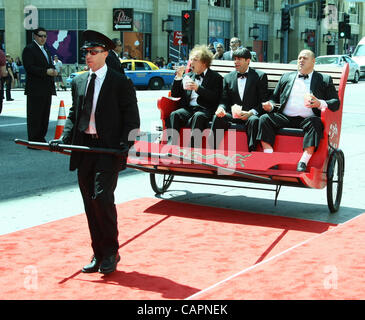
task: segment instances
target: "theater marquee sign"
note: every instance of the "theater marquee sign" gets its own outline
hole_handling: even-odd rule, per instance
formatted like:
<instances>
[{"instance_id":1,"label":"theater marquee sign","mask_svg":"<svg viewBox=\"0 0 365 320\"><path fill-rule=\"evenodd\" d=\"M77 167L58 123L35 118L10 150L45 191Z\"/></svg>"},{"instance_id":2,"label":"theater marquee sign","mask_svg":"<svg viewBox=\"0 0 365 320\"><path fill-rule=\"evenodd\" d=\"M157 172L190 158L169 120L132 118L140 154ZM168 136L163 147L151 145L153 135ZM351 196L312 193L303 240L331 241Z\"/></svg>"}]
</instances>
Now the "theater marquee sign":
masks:
<instances>
[{"instance_id":1,"label":"theater marquee sign","mask_svg":"<svg viewBox=\"0 0 365 320\"><path fill-rule=\"evenodd\" d=\"M129 8L123 9L124 8L120 9L113 9L113 31L133 31L133 8Z\"/></svg>"}]
</instances>

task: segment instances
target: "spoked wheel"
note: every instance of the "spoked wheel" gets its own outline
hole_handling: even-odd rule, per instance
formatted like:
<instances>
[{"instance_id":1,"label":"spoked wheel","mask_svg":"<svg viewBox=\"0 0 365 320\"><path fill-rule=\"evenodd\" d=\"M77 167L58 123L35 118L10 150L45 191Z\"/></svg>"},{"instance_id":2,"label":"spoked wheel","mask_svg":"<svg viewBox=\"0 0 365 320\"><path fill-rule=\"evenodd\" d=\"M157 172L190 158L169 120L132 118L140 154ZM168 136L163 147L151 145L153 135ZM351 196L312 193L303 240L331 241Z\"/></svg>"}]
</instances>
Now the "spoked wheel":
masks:
<instances>
[{"instance_id":1,"label":"spoked wheel","mask_svg":"<svg viewBox=\"0 0 365 320\"><path fill-rule=\"evenodd\" d=\"M174 175L170 174L158 174L150 173L150 183L152 188L156 194L160 194L164 193L168 189L172 182L174 177Z\"/></svg>"},{"instance_id":2,"label":"spoked wheel","mask_svg":"<svg viewBox=\"0 0 365 320\"><path fill-rule=\"evenodd\" d=\"M344 161L345 161L343 152L340 150L334 150L330 155L330 156L327 168L327 201L329 209L331 213L337 212L340 206L342 195L343 188L344 166Z\"/></svg>"}]
</instances>

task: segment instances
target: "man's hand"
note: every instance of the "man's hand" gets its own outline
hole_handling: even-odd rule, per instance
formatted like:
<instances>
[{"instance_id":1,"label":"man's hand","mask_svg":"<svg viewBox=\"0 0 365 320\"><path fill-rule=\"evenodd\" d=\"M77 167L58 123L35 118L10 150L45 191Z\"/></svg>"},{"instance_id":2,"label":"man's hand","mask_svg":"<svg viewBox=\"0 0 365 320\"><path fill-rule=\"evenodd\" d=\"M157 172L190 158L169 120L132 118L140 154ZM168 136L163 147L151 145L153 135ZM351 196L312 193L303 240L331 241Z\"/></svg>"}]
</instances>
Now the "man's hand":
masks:
<instances>
[{"instance_id":1,"label":"man's hand","mask_svg":"<svg viewBox=\"0 0 365 320\"><path fill-rule=\"evenodd\" d=\"M271 112L273 109L273 107L270 101L266 101L268 102L263 102L262 104L262 108L267 112Z\"/></svg>"},{"instance_id":2,"label":"man's hand","mask_svg":"<svg viewBox=\"0 0 365 320\"><path fill-rule=\"evenodd\" d=\"M49 144L49 149L51 152L55 152L62 151L63 149L59 147L59 145L64 143L62 138L58 139L56 139L50 140L48 144Z\"/></svg>"},{"instance_id":3,"label":"man's hand","mask_svg":"<svg viewBox=\"0 0 365 320\"><path fill-rule=\"evenodd\" d=\"M251 112L247 111L241 111L240 113L240 117L238 117L242 120L247 120L252 114Z\"/></svg>"},{"instance_id":4,"label":"man's hand","mask_svg":"<svg viewBox=\"0 0 365 320\"><path fill-rule=\"evenodd\" d=\"M215 114L217 117L221 118L225 116L226 114L226 112L224 108L220 106L219 106L216 111Z\"/></svg>"},{"instance_id":5,"label":"man's hand","mask_svg":"<svg viewBox=\"0 0 365 320\"><path fill-rule=\"evenodd\" d=\"M319 108L321 105L320 101L312 94L311 93L309 97L306 97L305 106L309 108Z\"/></svg>"},{"instance_id":6,"label":"man's hand","mask_svg":"<svg viewBox=\"0 0 365 320\"><path fill-rule=\"evenodd\" d=\"M185 85L186 90L193 90L197 91L199 87L199 85L194 81L189 81L186 83L186 87Z\"/></svg>"},{"instance_id":7,"label":"man's hand","mask_svg":"<svg viewBox=\"0 0 365 320\"><path fill-rule=\"evenodd\" d=\"M47 75L52 76L54 77L58 75L58 73L55 69L51 68L50 68L48 69L47 70Z\"/></svg>"},{"instance_id":8,"label":"man's hand","mask_svg":"<svg viewBox=\"0 0 365 320\"><path fill-rule=\"evenodd\" d=\"M181 79L185 71L185 66L179 66L181 67L177 68L176 73L176 78Z\"/></svg>"}]
</instances>

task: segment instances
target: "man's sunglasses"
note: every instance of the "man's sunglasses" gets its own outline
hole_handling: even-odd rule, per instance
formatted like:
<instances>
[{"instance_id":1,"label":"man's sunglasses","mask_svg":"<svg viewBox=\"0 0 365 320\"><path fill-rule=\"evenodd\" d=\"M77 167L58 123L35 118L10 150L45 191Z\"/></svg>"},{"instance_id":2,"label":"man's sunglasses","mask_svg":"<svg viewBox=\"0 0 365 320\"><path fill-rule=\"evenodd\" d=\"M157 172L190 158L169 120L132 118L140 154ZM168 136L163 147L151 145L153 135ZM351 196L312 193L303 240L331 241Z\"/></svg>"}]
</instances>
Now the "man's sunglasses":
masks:
<instances>
[{"instance_id":1,"label":"man's sunglasses","mask_svg":"<svg viewBox=\"0 0 365 320\"><path fill-rule=\"evenodd\" d=\"M82 54L86 56L88 53L92 55L93 56L98 54L99 53L105 52L105 50L89 49L82 49Z\"/></svg>"},{"instance_id":2,"label":"man's sunglasses","mask_svg":"<svg viewBox=\"0 0 365 320\"><path fill-rule=\"evenodd\" d=\"M47 38L47 35L42 35L36 34L38 37Z\"/></svg>"}]
</instances>

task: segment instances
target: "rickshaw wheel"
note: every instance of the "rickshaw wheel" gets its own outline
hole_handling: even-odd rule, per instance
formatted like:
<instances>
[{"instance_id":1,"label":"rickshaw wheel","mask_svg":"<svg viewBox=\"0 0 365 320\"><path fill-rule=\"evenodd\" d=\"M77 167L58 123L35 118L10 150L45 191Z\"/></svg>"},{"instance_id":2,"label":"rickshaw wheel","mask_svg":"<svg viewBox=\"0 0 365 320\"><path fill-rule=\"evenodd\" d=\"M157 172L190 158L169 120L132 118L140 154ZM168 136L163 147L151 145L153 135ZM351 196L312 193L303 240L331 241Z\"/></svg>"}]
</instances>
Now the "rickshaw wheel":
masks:
<instances>
[{"instance_id":1,"label":"rickshaw wheel","mask_svg":"<svg viewBox=\"0 0 365 320\"><path fill-rule=\"evenodd\" d=\"M341 201L343 188L344 166L344 161L345 161L343 152L340 150L334 150L330 155L327 168L327 201L330 212L333 213L337 212L339 209Z\"/></svg>"},{"instance_id":2,"label":"rickshaw wheel","mask_svg":"<svg viewBox=\"0 0 365 320\"><path fill-rule=\"evenodd\" d=\"M168 189L172 182L174 177L174 175L170 174L158 174L150 173L150 183L153 190L156 194L160 194L164 193Z\"/></svg>"}]
</instances>

